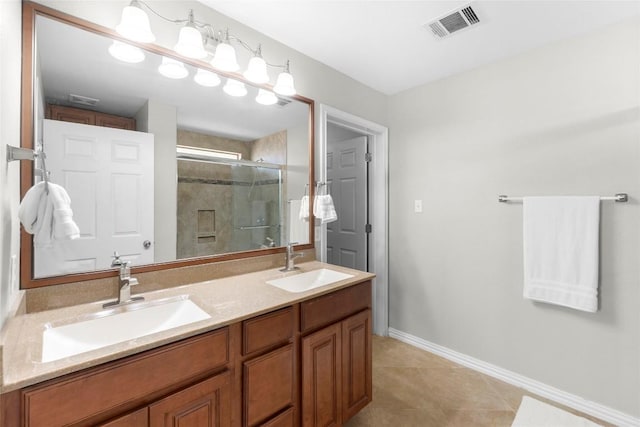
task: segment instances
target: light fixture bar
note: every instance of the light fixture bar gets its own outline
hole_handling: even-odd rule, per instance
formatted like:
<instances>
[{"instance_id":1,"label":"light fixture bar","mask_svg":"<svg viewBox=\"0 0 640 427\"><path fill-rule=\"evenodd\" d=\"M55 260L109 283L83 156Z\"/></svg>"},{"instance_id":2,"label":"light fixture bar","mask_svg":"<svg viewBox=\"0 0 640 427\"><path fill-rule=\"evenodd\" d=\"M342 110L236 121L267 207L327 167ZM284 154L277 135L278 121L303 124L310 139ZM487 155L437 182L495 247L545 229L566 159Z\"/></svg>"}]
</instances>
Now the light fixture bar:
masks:
<instances>
[{"instance_id":1,"label":"light fixture bar","mask_svg":"<svg viewBox=\"0 0 640 427\"><path fill-rule=\"evenodd\" d=\"M165 21L182 25L174 51L181 56L194 59L205 59L208 53L204 47L209 43L215 44L215 52L210 63L214 68L226 72L236 72L240 67L237 62L235 50L230 41L237 43L252 54L250 61L243 76L252 83L263 84L270 82L266 66L282 69L273 88L274 92L286 96L292 96L296 94L293 78L289 70L289 61L282 65L269 63L262 56L262 51L260 43L256 50L236 36L229 33L228 29L224 31L215 31L213 26L207 23L196 20L191 8L186 19L174 19L168 18L159 13L142 0L132 0L130 4L123 9L120 23L116 27L116 31L124 37L137 42L150 43L154 41L155 37L151 29L148 16L143 7ZM140 58L139 54L134 56L136 61Z\"/></svg>"}]
</instances>

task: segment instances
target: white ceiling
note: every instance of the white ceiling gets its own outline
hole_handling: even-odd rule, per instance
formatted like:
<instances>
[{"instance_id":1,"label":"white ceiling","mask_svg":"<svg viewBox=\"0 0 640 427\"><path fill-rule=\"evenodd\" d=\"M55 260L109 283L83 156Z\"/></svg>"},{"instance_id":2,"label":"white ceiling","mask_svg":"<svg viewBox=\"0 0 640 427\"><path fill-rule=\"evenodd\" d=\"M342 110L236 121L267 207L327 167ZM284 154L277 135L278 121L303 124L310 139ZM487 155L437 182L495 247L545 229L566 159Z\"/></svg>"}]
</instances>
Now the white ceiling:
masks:
<instances>
[{"instance_id":1,"label":"white ceiling","mask_svg":"<svg viewBox=\"0 0 640 427\"><path fill-rule=\"evenodd\" d=\"M632 16L640 15L640 0L619 1L615 0L583 1L545 0L475 1L471 3L481 22L473 27L456 33L439 41L422 25L470 2L466 1L440 1L290 0L286 1L272 0L200 0L206 5L383 93L392 94L491 62L558 40L585 33Z\"/></svg>"}]
</instances>

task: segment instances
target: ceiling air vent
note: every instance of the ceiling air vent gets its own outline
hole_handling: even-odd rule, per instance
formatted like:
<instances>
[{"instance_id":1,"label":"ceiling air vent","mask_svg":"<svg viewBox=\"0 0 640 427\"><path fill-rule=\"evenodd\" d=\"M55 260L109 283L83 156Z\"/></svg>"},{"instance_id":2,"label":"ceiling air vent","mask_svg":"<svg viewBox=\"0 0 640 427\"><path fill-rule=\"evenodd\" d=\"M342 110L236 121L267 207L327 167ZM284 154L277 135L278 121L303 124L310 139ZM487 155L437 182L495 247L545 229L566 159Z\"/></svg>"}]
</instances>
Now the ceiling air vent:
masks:
<instances>
[{"instance_id":1,"label":"ceiling air vent","mask_svg":"<svg viewBox=\"0 0 640 427\"><path fill-rule=\"evenodd\" d=\"M449 13L442 17L423 25L427 29L431 30L436 38L441 39L463 29L468 28L481 22L472 6L468 5Z\"/></svg>"},{"instance_id":2,"label":"ceiling air vent","mask_svg":"<svg viewBox=\"0 0 640 427\"><path fill-rule=\"evenodd\" d=\"M99 101L99 99L92 98L74 94L69 94L69 102L80 105L93 107L97 105Z\"/></svg>"},{"instance_id":3,"label":"ceiling air vent","mask_svg":"<svg viewBox=\"0 0 640 427\"><path fill-rule=\"evenodd\" d=\"M277 105L282 108L286 107L286 106L292 102L291 100L279 97L277 97Z\"/></svg>"}]
</instances>

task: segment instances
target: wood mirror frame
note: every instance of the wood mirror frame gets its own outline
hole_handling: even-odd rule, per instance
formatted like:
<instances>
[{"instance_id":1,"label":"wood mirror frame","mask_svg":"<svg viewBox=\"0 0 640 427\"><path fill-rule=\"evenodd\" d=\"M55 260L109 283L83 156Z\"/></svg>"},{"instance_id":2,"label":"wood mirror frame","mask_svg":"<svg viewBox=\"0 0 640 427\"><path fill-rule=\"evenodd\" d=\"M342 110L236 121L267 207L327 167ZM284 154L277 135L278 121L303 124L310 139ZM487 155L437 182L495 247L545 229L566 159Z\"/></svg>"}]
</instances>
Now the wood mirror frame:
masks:
<instances>
[{"instance_id":1,"label":"wood mirror frame","mask_svg":"<svg viewBox=\"0 0 640 427\"><path fill-rule=\"evenodd\" d=\"M268 84L257 85L246 80L241 74L224 72L212 68L208 63L177 56L173 51L157 45L136 43L126 39L111 29L33 2L25 1L23 5L22 31L21 122L21 147L33 150L34 87L35 19L38 14L91 32L125 42L150 52L177 59L186 64L212 71L224 77L229 77L253 86L271 90L272 86ZM29 234L21 226L20 273L21 289L29 289L52 285L105 278L119 275L116 269L104 270L39 278L33 277L33 236ZM279 247L184 259L154 264L143 265L131 268L134 273L139 273L219 262L281 253L285 252L285 247ZM309 195L312 199L314 195L314 150L314 100L298 95L289 97L309 105ZM22 161L20 167L20 193L22 198L33 184L34 164L30 161ZM309 231L309 243L295 246L297 250L314 249L314 224L312 212L310 212Z\"/></svg>"}]
</instances>

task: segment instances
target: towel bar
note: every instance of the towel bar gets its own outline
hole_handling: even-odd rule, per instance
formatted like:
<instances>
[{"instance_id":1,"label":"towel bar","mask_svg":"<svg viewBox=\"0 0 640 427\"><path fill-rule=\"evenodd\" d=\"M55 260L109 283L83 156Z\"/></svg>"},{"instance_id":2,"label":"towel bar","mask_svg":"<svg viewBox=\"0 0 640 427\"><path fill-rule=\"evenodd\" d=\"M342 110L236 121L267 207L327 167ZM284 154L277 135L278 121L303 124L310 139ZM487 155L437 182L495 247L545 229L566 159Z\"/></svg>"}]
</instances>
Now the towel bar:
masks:
<instances>
[{"instance_id":1,"label":"towel bar","mask_svg":"<svg viewBox=\"0 0 640 427\"><path fill-rule=\"evenodd\" d=\"M19 147L15 147L8 144L6 146L6 161L11 162L17 160L27 160L34 161L38 158L41 163L41 169L36 169L36 173L42 177L44 182L46 193L49 194L49 183L50 173L47 169L45 160L47 155L42 151L33 151L35 150Z\"/></svg>"},{"instance_id":2,"label":"towel bar","mask_svg":"<svg viewBox=\"0 0 640 427\"><path fill-rule=\"evenodd\" d=\"M613 196L601 196L599 200L605 201L628 202L628 193L617 193ZM515 197L504 195L498 195L498 202L505 203L515 201L522 201L524 197Z\"/></svg>"}]
</instances>

